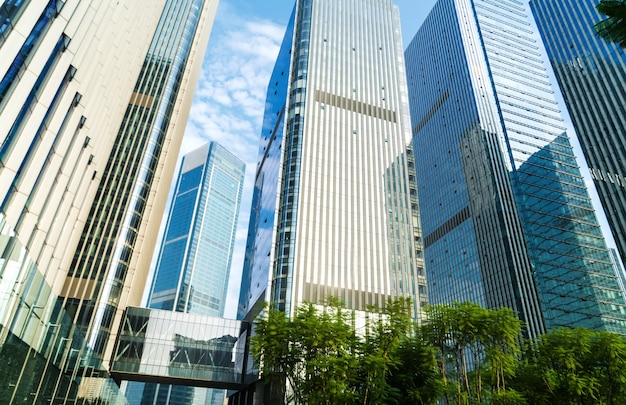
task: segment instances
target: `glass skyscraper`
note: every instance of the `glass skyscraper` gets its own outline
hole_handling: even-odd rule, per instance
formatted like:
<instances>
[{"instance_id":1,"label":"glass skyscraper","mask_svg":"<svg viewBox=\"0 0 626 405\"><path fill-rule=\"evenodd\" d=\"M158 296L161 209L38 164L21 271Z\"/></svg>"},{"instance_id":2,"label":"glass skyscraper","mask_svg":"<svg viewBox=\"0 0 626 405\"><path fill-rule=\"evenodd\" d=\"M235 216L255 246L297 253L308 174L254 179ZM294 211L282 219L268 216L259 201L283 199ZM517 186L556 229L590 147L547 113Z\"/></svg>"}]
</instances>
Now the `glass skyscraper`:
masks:
<instances>
[{"instance_id":1,"label":"glass skyscraper","mask_svg":"<svg viewBox=\"0 0 626 405\"><path fill-rule=\"evenodd\" d=\"M0 359L0 398L12 404L51 403L126 403L107 376L111 336L126 305L139 304L168 188L156 186L162 182L168 184L173 174L179 146L217 1L191 1L139 0L133 2L66 0L32 1L0 0Z\"/></svg>"},{"instance_id":2,"label":"glass skyscraper","mask_svg":"<svg viewBox=\"0 0 626 405\"><path fill-rule=\"evenodd\" d=\"M604 18L594 9L600 0L531 0L531 5L549 57L568 108L601 201L622 259L626 260L626 53L619 45L606 43L596 35L593 25Z\"/></svg>"},{"instance_id":3,"label":"glass skyscraper","mask_svg":"<svg viewBox=\"0 0 626 405\"><path fill-rule=\"evenodd\" d=\"M226 297L245 171L245 164L220 145L213 142L187 154L183 157L174 195L147 305L152 308L207 315L224 316Z\"/></svg>"},{"instance_id":4,"label":"glass skyscraper","mask_svg":"<svg viewBox=\"0 0 626 405\"><path fill-rule=\"evenodd\" d=\"M418 317L420 301L427 301L426 279L417 270L422 266L420 241L411 204L416 204L416 190L410 188L407 147L411 140L408 103L398 9L388 0L353 1L343 0L298 0L289 23L268 88L239 305L239 317L253 319L267 302L291 314L303 300L321 304L329 296L338 297L351 309L365 310L368 305L382 306L389 297L408 296L414 298L414 315Z\"/></svg>"},{"instance_id":5,"label":"glass skyscraper","mask_svg":"<svg viewBox=\"0 0 626 405\"><path fill-rule=\"evenodd\" d=\"M567 127L554 94L551 71L545 63L545 52L526 3L513 0L440 0L405 51L417 176L431 304L470 300L488 307L510 306L526 324L528 336L533 336L559 326L577 326L626 333L626 308L611 260L566 131Z\"/></svg>"}]
</instances>

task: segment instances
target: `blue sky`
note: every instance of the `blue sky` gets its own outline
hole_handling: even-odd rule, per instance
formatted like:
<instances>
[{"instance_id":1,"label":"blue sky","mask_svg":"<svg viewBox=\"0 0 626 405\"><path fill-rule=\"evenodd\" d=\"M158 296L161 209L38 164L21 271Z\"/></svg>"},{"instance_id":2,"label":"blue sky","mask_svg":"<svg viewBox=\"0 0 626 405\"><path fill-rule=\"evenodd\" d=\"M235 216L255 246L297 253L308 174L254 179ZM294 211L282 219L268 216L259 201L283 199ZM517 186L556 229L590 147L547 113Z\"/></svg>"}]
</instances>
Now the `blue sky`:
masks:
<instances>
[{"instance_id":1,"label":"blue sky","mask_svg":"<svg viewBox=\"0 0 626 405\"><path fill-rule=\"evenodd\" d=\"M247 163L247 169L235 249L231 271L231 283L229 287L229 309L225 315L234 317L239 288L254 176L267 83L295 0L221 0L218 9L186 130L181 151L181 156L209 141L217 141ZM435 0L402 0L394 2L400 7L404 44L408 43L435 3Z\"/></svg>"}]
</instances>

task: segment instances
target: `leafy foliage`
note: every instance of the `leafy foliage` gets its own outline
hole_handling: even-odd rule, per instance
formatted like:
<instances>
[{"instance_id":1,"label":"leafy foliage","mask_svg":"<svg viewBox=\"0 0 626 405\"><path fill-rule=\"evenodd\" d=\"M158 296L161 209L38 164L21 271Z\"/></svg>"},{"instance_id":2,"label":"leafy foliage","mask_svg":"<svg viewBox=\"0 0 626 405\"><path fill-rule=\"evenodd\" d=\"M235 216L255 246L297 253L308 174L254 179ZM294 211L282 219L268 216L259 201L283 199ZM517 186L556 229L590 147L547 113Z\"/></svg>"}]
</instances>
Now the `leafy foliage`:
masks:
<instances>
[{"instance_id":1,"label":"leafy foliage","mask_svg":"<svg viewBox=\"0 0 626 405\"><path fill-rule=\"evenodd\" d=\"M270 387L271 402L314 405L323 404L535 404L626 404L626 341L620 335L583 329L558 329L531 342L525 342L523 353L520 346L521 323L510 309L486 309L468 302L426 308L426 322L419 328L410 319L411 302L406 299L388 300L384 308L369 308L365 314L352 312L333 299L322 307L307 303L301 305L291 319L276 309L267 309L255 323L256 333L251 342L251 352Z\"/></svg>"},{"instance_id":2,"label":"leafy foliage","mask_svg":"<svg viewBox=\"0 0 626 405\"><path fill-rule=\"evenodd\" d=\"M515 384L531 404L626 404L626 343L623 338L616 334L579 328L573 329L561 328L540 337L529 349L523 360L516 378Z\"/></svg>"},{"instance_id":3,"label":"leafy foliage","mask_svg":"<svg viewBox=\"0 0 626 405\"><path fill-rule=\"evenodd\" d=\"M424 339L437 350L437 360L443 383L446 403L468 404L473 403L488 403L496 399L501 403L510 403L520 396L507 387L507 381L514 375L520 350L517 340L521 329L521 323L510 309L504 308L493 310L487 310L476 304L467 302L442 306L432 306L427 309L427 320L422 328Z\"/></svg>"},{"instance_id":4,"label":"leafy foliage","mask_svg":"<svg viewBox=\"0 0 626 405\"><path fill-rule=\"evenodd\" d=\"M601 38L619 45L623 48L626 48L626 4L625 0L601 0L599 4L596 7L599 13L600 13L608 17L606 19L601 21L594 26L597 33Z\"/></svg>"},{"instance_id":5,"label":"leafy foliage","mask_svg":"<svg viewBox=\"0 0 626 405\"><path fill-rule=\"evenodd\" d=\"M274 399L283 398L287 403L308 404L398 404L406 394L423 404L436 403L438 395L433 353L415 335L415 329L410 316L411 304L409 299L388 300L384 308L369 308L362 327L356 332L355 314L347 310L336 300L331 300L321 309L308 302L300 306L291 320L283 313L274 309L266 309L265 314L255 322L256 334L252 339L252 355L261 368L266 381L282 387L272 393ZM421 360L405 367L411 359Z\"/></svg>"},{"instance_id":6,"label":"leafy foliage","mask_svg":"<svg viewBox=\"0 0 626 405\"><path fill-rule=\"evenodd\" d=\"M388 378L389 384L393 391L388 403L393 403L401 405L432 404L437 403L443 391L443 385L440 373L438 372L434 348L426 343L420 335L412 335L402 340L392 354L398 359Z\"/></svg>"},{"instance_id":7,"label":"leafy foliage","mask_svg":"<svg viewBox=\"0 0 626 405\"><path fill-rule=\"evenodd\" d=\"M392 370L398 368L400 359L396 355L402 341L412 329L410 314L411 307L410 300L402 298L395 301L389 300L382 310L374 307L370 308L365 328L365 336L359 347L359 379L358 383L359 403L366 404L378 404L387 403L394 396L395 392L390 384L389 380Z\"/></svg>"},{"instance_id":8,"label":"leafy foliage","mask_svg":"<svg viewBox=\"0 0 626 405\"><path fill-rule=\"evenodd\" d=\"M298 308L293 319L288 319L285 313L275 309L268 309L264 318L260 318L256 323L256 334L252 339L252 356L261 362L264 374L273 389L280 391L271 393L273 398L286 398L288 402L295 402L305 404L350 403L355 395L348 386L348 381L354 379L354 372L356 368L354 328L351 327L351 314L334 301L320 311L314 304L306 303ZM291 389L287 394L285 390L285 379Z\"/></svg>"}]
</instances>

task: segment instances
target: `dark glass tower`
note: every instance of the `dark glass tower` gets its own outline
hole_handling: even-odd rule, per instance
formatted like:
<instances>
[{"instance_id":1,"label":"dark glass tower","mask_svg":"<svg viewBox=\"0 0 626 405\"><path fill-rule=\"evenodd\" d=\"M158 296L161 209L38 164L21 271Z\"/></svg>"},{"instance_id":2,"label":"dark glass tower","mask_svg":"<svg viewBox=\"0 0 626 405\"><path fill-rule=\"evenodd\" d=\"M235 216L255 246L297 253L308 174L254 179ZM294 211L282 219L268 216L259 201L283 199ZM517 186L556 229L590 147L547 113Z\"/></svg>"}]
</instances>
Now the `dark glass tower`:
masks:
<instances>
[{"instance_id":1,"label":"dark glass tower","mask_svg":"<svg viewBox=\"0 0 626 405\"><path fill-rule=\"evenodd\" d=\"M595 34L593 25L604 18L594 9L599 0L531 0L531 5L547 51L570 114L602 203L622 260L626 259L626 51L617 45L606 43Z\"/></svg>"},{"instance_id":2,"label":"dark glass tower","mask_svg":"<svg viewBox=\"0 0 626 405\"><path fill-rule=\"evenodd\" d=\"M406 57L417 175L431 303L471 300L488 307L507 306L518 312L530 336L561 326L577 326L626 333L626 308L603 236L577 163L551 83L551 72L545 67L543 47L535 30L528 5L514 0L440 0L406 50Z\"/></svg>"}]
</instances>

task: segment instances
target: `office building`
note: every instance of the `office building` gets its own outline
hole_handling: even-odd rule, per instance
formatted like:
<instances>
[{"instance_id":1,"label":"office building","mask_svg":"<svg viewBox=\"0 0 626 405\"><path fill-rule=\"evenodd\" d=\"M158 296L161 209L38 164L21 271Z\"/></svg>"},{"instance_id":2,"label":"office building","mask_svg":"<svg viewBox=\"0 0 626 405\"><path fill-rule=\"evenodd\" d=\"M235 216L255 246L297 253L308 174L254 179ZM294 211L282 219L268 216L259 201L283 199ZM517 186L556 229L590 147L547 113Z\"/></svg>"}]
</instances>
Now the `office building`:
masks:
<instances>
[{"instance_id":1,"label":"office building","mask_svg":"<svg viewBox=\"0 0 626 405\"><path fill-rule=\"evenodd\" d=\"M81 1L77 0L23 1L6 0L0 4L0 219L2 231L2 258L0 262L0 340L2 385L0 397L12 403L79 403L92 401L126 402L106 377L114 330L126 305L139 304L168 188L173 172L184 127L216 7L216 1Z\"/></svg>"},{"instance_id":2,"label":"office building","mask_svg":"<svg viewBox=\"0 0 626 405\"><path fill-rule=\"evenodd\" d=\"M245 164L220 145L213 142L187 154L183 158L157 263L147 306L151 308L217 316L224 316L229 276L245 170Z\"/></svg>"},{"instance_id":3,"label":"office building","mask_svg":"<svg viewBox=\"0 0 626 405\"><path fill-rule=\"evenodd\" d=\"M298 0L289 23L267 91L266 109L263 123L238 313L241 319L253 319L266 302L291 314L302 301L322 304L329 295L339 298L352 310L365 310L368 305L383 306L389 297L408 296L414 298L414 317L419 315L420 298L416 298L421 284L424 302L427 295L425 278L416 270L423 264L415 246L420 243L412 212L409 182L409 167L406 151L411 139L406 85L398 9L388 0L351 1L345 0Z\"/></svg>"},{"instance_id":4,"label":"office building","mask_svg":"<svg viewBox=\"0 0 626 405\"><path fill-rule=\"evenodd\" d=\"M527 335L532 336L560 326L578 326L626 334L626 308L612 263L571 144L572 133L566 132L568 126L557 104L550 70L527 3L510 0L440 0L405 51L426 263L431 303L471 300L487 307L507 306L516 311L525 323Z\"/></svg>"},{"instance_id":5,"label":"office building","mask_svg":"<svg viewBox=\"0 0 626 405\"><path fill-rule=\"evenodd\" d=\"M604 19L595 8L600 0L531 0L531 5L550 60L577 133L588 165L623 262L626 258L626 66L626 52L616 44L609 44L595 35L594 24Z\"/></svg>"},{"instance_id":6,"label":"office building","mask_svg":"<svg viewBox=\"0 0 626 405\"><path fill-rule=\"evenodd\" d=\"M245 171L245 164L216 142L211 142L185 155L182 160L150 292L147 305L150 308L202 315L223 316L226 304L226 298L240 203ZM130 383L126 393L131 403L154 403L191 404L223 404L226 391L150 383Z\"/></svg>"}]
</instances>

